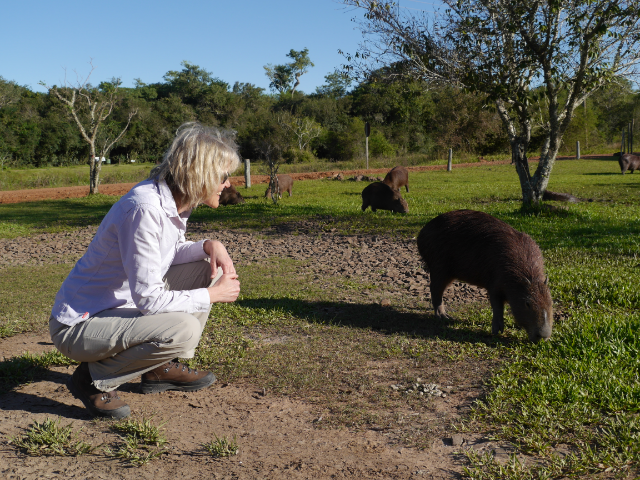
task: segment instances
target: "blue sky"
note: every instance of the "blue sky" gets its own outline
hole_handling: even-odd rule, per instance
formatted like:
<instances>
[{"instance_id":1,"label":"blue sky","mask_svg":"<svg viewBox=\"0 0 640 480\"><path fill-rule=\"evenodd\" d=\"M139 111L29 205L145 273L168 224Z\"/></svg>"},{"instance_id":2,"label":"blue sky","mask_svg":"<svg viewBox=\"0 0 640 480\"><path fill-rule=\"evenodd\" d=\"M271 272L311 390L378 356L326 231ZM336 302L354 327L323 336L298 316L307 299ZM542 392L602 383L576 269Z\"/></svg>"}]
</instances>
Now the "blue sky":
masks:
<instances>
[{"instance_id":1,"label":"blue sky","mask_svg":"<svg viewBox=\"0 0 640 480\"><path fill-rule=\"evenodd\" d=\"M93 84L119 76L125 87L133 87L135 77L146 83L162 82L165 72L181 69L183 59L200 66L231 85L236 81L252 83L267 89L269 83L262 67L267 64L283 64L291 60L285 55L292 49L301 50L306 47L315 66L301 78L300 89L308 93L324 83L324 76L345 62L338 49L354 53L362 37L351 20L358 13L333 0L193 0L186 2L159 0L111 0L104 2L80 1L5 1L2 7L2 27L0 31L0 76L39 91L44 91L39 82L61 85L65 78L74 82L77 74L86 76L91 69L89 62L96 66L91 78Z\"/></svg>"},{"instance_id":2,"label":"blue sky","mask_svg":"<svg viewBox=\"0 0 640 480\"><path fill-rule=\"evenodd\" d=\"M291 60L285 55L292 49L301 50L306 47L315 66L301 78L300 90L310 94L324 82L324 76L346 61L337 50L354 53L363 38L351 18L362 15L360 11L346 8L337 0L193 0L186 2L159 0L111 0L104 2L67 0L5 1L1 9L3 19L0 31L0 76L38 91L44 91L39 82L61 85L66 78L74 83L77 74L86 77L92 60L95 69L90 79L93 84L119 76L125 87L133 87L135 77L146 83L162 82L165 72L181 69L182 60L198 65L231 85L236 81L252 83L267 90L269 82L262 67L267 64L283 64ZM406 10L432 8L429 1L401 0Z\"/></svg>"}]
</instances>

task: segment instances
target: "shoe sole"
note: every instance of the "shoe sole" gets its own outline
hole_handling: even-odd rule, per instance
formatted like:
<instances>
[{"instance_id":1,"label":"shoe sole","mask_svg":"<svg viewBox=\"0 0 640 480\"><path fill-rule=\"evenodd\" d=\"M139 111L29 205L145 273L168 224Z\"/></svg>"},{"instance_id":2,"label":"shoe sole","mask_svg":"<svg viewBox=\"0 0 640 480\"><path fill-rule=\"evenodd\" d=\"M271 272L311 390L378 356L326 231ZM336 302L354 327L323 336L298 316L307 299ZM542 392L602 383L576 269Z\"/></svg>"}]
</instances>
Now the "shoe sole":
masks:
<instances>
[{"instance_id":1,"label":"shoe sole","mask_svg":"<svg viewBox=\"0 0 640 480\"><path fill-rule=\"evenodd\" d=\"M66 386L69 389L73 396L82 402L87 410L95 417L99 416L100 417L116 418L116 419L128 417L131 412L130 407L126 405L117 409L108 411L100 409L94 406L89 399L84 398L73 382L73 378L70 378L67 382Z\"/></svg>"},{"instance_id":2,"label":"shoe sole","mask_svg":"<svg viewBox=\"0 0 640 480\"><path fill-rule=\"evenodd\" d=\"M213 373L210 373L202 379L196 382L181 383L175 382L166 382L144 381L141 384L141 390L143 394L160 393L168 390L188 392L195 391L205 388L213 384L217 379Z\"/></svg>"}]
</instances>

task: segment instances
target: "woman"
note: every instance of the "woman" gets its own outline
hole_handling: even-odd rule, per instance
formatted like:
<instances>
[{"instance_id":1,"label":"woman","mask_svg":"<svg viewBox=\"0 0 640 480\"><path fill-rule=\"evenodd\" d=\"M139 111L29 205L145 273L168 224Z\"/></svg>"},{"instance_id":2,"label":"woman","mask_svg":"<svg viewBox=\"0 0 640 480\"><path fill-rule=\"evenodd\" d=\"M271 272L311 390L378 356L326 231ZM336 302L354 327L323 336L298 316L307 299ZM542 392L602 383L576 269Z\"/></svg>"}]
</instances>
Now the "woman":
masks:
<instances>
[{"instance_id":1,"label":"woman","mask_svg":"<svg viewBox=\"0 0 640 480\"><path fill-rule=\"evenodd\" d=\"M68 384L72 394L82 401L92 415L119 418L128 416L131 408L118 396L118 386L142 374L141 389L144 394L169 390L194 391L209 386L215 381L214 373L192 370L177 361L177 357L193 358L213 302L234 302L239 295L240 285L233 263L224 246L218 241L206 240L195 242L185 240L186 223L192 209L201 203L217 209L222 189L230 186L228 175L239 166L237 147L231 138L218 130L195 123L182 125L160 164L152 170L148 179L136 185L112 207L103 220L87 251L68 275L56 297L50 320L50 333L54 345L66 356L80 362Z\"/></svg>"}]
</instances>

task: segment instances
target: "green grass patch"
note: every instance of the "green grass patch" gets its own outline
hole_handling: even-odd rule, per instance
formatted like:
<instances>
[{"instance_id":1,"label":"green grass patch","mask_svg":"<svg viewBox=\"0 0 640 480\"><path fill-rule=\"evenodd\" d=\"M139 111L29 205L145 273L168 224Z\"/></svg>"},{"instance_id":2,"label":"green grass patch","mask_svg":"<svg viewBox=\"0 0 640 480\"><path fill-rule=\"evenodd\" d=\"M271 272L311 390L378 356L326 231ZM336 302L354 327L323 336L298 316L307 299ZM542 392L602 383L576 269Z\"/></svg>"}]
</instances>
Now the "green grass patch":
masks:
<instances>
[{"instance_id":1,"label":"green grass patch","mask_svg":"<svg viewBox=\"0 0 640 480\"><path fill-rule=\"evenodd\" d=\"M80 165L82 166L62 167L20 168L5 168L0 171L0 191L9 190L17 190L37 188L45 188L79 186L89 186L89 165ZM100 178L102 184L127 183L136 183L147 178L153 165L147 164L136 165L130 164L102 164Z\"/></svg>"},{"instance_id":2,"label":"green grass patch","mask_svg":"<svg viewBox=\"0 0 640 480\"><path fill-rule=\"evenodd\" d=\"M488 376L487 394L463 423L463 428L487 434L511 445L516 454L504 465L491 456L467 453L469 478L565 478L604 474L621 476L634 473L640 463L640 343L640 267L640 178L620 175L617 163L605 160L557 161L548 189L571 194L586 200L577 204L552 203L559 208L530 216L521 213L519 184L513 165L498 165L410 174L410 193L401 192L411 207L408 214L360 212L362 183L323 180L295 182L291 199L286 194L277 205L263 198L265 184L241 191L247 202L239 206L195 209L191 219L212 230L239 229L260 233L277 228L302 235L310 224L314 231L341 234L386 234L412 239L432 217L459 207L485 211L530 234L543 249L557 316L552 340L534 345L508 319L505 334L494 338L490 333L490 308L484 303L451 308L453 319L439 320L431 315L431 307L408 295L396 298L391 306L383 307L374 301L366 278L345 278L339 275L314 280L303 273L304 262L273 258L249 265L236 265L242 281L242 295L236 303L215 305L192 365L214 369L223 381L249 382L266 392L303 398L326 412L316 426L337 425L383 430L391 440L426 448L433 436L443 436L451 425L424 421L411 413L431 410L434 401L398 393L389 385L414 383L418 376L426 383L450 382L455 385ZM70 266L4 269L9 301L2 304L3 325L7 334L46 327L51 300ZM0 216L13 230L0 226L0 234L6 237L62 227L65 221L97 224L114 200L98 198L43 203L31 217L27 205L0 205ZM43 292L49 297L25 314L34 297L23 292ZM569 452L560 458L556 451L560 445ZM38 278L26 283L20 278Z\"/></svg>"},{"instance_id":3,"label":"green grass patch","mask_svg":"<svg viewBox=\"0 0 640 480\"><path fill-rule=\"evenodd\" d=\"M222 458L236 455L239 451L238 443L234 435L233 439L229 439L225 436L221 437L221 438L214 434L214 439L209 442L203 444L203 446L210 455L215 458Z\"/></svg>"},{"instance_id":4,"label":"green grass patch","mask_svg":"<svg viewBox=\"0 0 640 480\"><path fill-rule=\"evenodd\" d=\"M48 418L42 423L35 421L31 427L24 435L12 438L10 442L26 454L32 456L76 456L91 453L97 448L77 438L78 434L73 432L71 424L64 426L60 426L60 419L54 420Z\"/></svg>"},{"instance_id":5,"label":"green grass patch","mask_svg":"<svg viewBox=\"0 0 640 480\"><path fill-rule=\"evenodd\" d=\"M55 264L53 265L24 266L6 267L0 270L0 320L0 338L9 337L21 332L42 330L47 327L55 296L61 285L71 269L71 265L65 264Z\"/></svg>"},{"instance_id":6,"label":"green grass patch","mask_svg":"<svg viewBox=\"0 0 640 480\"><path fill-rule=\"evenodd\" d=\"M27 352L19 356L13 357L0 362L0 393L7 393L17 386L44 378L48 374L48 369L52 366L68 366L76 363L56 350L50 352L38 355Z\"/></svg>"},{"instance_id":7,"label":"green grass patch","mask_svg":"<svg viewBox=\"0 0 640 480\"><path fill-rule=\"evenodd\" d=\"M127 418L112 424L110 429L120 435L121 441L114 445L105 447L105 454L110 457L118 458L123 464L136 467L140 467L161 456L166 450L167 439L161 431L163 424L156 426L151 423L151 419L143 418L139 420Z\"/></svg>"}]
</instances>

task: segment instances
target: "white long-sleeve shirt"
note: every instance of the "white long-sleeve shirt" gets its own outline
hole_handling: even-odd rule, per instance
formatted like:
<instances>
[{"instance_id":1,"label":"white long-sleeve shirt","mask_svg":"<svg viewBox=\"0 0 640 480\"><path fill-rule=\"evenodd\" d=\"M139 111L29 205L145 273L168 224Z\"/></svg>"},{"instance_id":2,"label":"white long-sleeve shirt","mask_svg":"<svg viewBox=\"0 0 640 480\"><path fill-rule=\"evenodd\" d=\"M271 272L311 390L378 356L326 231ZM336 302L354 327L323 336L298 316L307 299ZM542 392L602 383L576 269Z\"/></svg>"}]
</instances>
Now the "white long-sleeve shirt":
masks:
<instances>
[{"instance_id":1,"label":"white long-sleeve shirt","mask_svg":"<svg viewBox=\"0 0 640 480\"><path fill-rule=\"evenodd\" d=\"M203 248L204 241L192 242L185 240L186 224L190 211L179 214L171 191L165 181L145 180L135 186L112 207L103 220L87 251L74 267L57 293L51 315L63 324L72 325L82 322L102 310L123 307L136 307L145 315L179 311L189 313L204 311L210 307L209 295L206 288L180 291L166 290L163 278L171 265L198 261L208 257Z\"/></svg>"}]
</instances>

